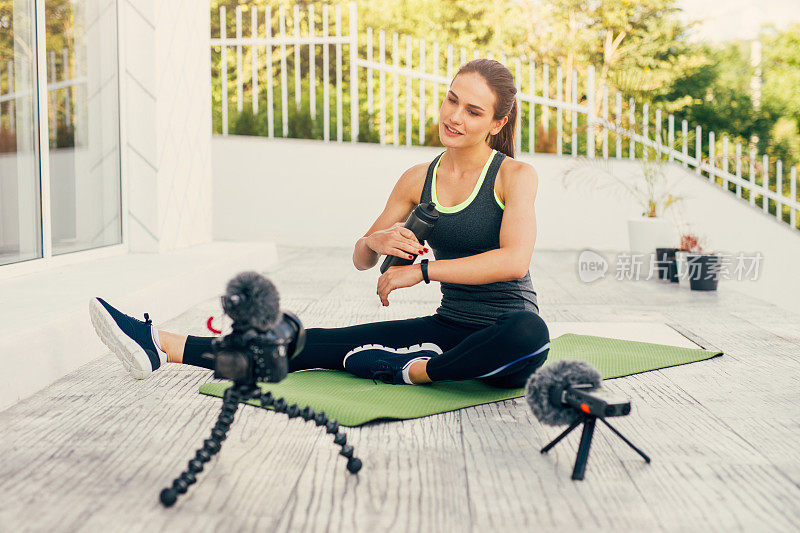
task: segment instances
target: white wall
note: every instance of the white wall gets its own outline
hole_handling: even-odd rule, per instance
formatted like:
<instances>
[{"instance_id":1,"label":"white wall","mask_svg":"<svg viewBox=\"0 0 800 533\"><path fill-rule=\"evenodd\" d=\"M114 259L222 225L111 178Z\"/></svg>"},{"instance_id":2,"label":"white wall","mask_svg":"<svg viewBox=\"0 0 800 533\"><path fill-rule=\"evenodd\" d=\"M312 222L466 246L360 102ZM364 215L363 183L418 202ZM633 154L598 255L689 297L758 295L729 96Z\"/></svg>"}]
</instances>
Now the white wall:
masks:
<instances>
[{"instance_id":1,"label":"white wall","mask_svg":"<svg viewBox=\"0 0 800 533\"><path fill-rule=\"evenodd\" d=\"M307 246L352 246L380 213L395 182L403 171L414 164L432 160L442 149L425 147L403 147L233 136L212 138L214 187L214 238L221 240L265 240ZM756 281L723 281L723 285L800 312L800 292L794 282L800 261L800 234L722 189L678 165L671 165L667 173L676 193L684 196L683 219L707 238L708 248L728 253L763 254L761 277ZM560 174L577 162L571 157L523 154L520 159L533 165L540 177L536 206L538 231L536 249L628 251L627 220L640 216L641 209L618 188L600 190L579 186L564 187ZM610 170L634 180L640 168L637 162L611 160Z\"/></svg>"},{"instance_id":2,"label":"white wall","mask_svg":"<svg viewBox=\"0 0 800 533\"><path fill-rule=\"evenodd\" d=\"M417 163L431 161L443 149L426 147L384 146L362 143L358 144L235 136L215 136L212 141L214 177L214 235L216 239L267 239L283 244L350 246L365 233L382 210L395 182L406 169ZM627 249L627 218L638 216L639 210L626 198L611 194L601 197L585 188L563 189L559 174L575 161L570 158L545 155L521 156L537 169L540 179L536 205L538 232L536 248L570 250L590 246L601 249ZM620 167L637 169L637 165L622 160Z\"/></svg>"},{"instance_id":3,"label":"white wall","mask_svg":"<svg viewBox=\"0 0 800 533\"><path fill-rule=\"evenodd\" d=\"M212 232L211 212L210 87L210 12L207 0L164 1L148 0L121 0L120 5L120 36L121 44L123 169L128 188L127 204L129 213L128 237L131 251L162 252L211 241Z\"/></svg>"}]
</instances>

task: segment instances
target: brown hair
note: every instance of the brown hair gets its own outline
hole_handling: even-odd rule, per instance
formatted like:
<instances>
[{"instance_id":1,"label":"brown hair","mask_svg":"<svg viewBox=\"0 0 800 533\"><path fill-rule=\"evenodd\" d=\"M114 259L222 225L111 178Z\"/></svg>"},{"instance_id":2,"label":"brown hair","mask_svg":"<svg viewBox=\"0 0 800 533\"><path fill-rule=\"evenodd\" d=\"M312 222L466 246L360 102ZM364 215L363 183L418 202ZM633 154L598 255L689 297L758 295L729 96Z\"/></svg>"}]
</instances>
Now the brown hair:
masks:
<instances>
[{"instance_id":1,"label":"brown hair","mask_svg":"<svg viewBox=\"0 0 800 533\"><path fill-rule=\"evenodd\" d=\"M456 76L463 73L475 72L481 75L495 94L496 98L493 119L499 120L507 116L509 120L496 135L487 136L489 146L513 158L515 153L515 134L517 113L516 88L513 76L507 67L495 60L481 58L473 60L461 66Z\"/></svg>"}]
</instances>

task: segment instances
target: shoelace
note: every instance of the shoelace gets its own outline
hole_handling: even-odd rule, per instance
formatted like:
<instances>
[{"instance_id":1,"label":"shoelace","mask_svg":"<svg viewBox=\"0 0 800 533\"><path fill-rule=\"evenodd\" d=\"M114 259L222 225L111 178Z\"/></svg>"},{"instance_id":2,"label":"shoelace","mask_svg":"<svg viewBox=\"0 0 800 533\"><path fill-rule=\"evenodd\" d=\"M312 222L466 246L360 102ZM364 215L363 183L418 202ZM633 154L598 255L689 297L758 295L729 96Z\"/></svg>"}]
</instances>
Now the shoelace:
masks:
<instances>
[{"instance_id":1,"label":"shoelace","mask_svg":"<svg viewBox=\"0 0 800 533\"><path fill-rule=\"evenodd\" d=\"M380 361L376 364L378 368L372 373L372 380L374 384L378 384L377 383L376 379L388 384L394 384L394 372L392 369L390 364L385 361Z\"/></svg>"}]
</instances>

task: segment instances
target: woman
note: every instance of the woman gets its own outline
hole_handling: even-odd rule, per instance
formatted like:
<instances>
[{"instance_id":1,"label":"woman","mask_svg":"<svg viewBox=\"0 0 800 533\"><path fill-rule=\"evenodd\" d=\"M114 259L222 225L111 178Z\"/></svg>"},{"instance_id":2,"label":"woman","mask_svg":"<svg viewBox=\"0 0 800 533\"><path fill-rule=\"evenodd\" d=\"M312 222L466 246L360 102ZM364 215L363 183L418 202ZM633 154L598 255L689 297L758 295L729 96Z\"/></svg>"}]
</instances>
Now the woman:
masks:
<instances>
[{"instance_id":1,"label":"woman","mask_svg":"<svg viewBox=\"0 0 800 533\"><path fill-rule=\"evenodd\" d=\"M436 260L424 265L392 266L378 279L377 294L385 307L392 291L426 281L441 281L442 302L435 315L336 328L308 328L305 348L290 362L290 371L314 368L345 370L357 376L397 384L416 384L477 378L499 387L523 387L529 375L543 364L549 350L549 332L539 313L528 270L536 236L534 203L539 178L531 166L513 159L517 109L514 80L509 70L497 61L479 58L460 67L439 110L439 136L446 150L432 162L412 166L398 180L382 213L355 246L352 262L359 271L374 267L382 254L408 257L428 251L402 223L418 203L434 202L441 215L428 239ZM211 337L186 336L157 330L146 314L144 323L121 313L98 297L89 302L92 321L103 342L118 355L133 377L144 378L167 361L212 368L212 361L201 356L210 350Z\"/></svg>"}]
</instances>

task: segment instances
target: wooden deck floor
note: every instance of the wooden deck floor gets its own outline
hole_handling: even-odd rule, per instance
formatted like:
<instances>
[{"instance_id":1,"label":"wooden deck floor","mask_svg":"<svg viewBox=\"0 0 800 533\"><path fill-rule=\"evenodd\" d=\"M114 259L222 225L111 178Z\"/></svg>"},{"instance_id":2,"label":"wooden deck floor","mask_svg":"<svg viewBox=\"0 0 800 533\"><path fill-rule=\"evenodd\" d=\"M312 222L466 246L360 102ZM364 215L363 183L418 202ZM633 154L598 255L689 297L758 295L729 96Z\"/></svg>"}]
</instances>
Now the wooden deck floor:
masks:
<instances>
[{"instance_id":1,"label":"wooden deck floor","mask_svg":"<svg viewBox=\"0 0 800 533\"><path fill-rule=\"evenodd\" d=\"M726 353L722 358L608 381L607 387L632 398L633 413L615 425L654 459L648 466L603 426L596 435L585 482L572 482L570 475L578 441L576 433L545 456L538 450L560 431L537 422L523 400L512 400L410 421L381 423L346 431L365 465L358 477L349 475L329 436L303 421L247 407L240 412L220 455L209 464L196 485L171 509L163 509L156 499L160 489L172 480L208 434L219 408L219 400L197 394L197 387L211 378L208 371L170 364L145 381L133 381L111 354L99 358L0 414L0 531L394 531L710 531L800 531L800 317L736 292L734 282L723 283L719 293L697 293L652 281L601 281L584 285L575 275L576 252L536 252L532 272L544 321L636 321L668 323ZM421 285L392 293L390 308L381 308L374 289L378 271L358 272L351 266L351 249L280 248L280 266L268 274L282 294L282 307L297 312L307 327L331 327L433 313L439 301L438 285ZM204 319L218 309L214 298L161 325L165 329L204 335Z\"/></svg>"}]
</instances>

